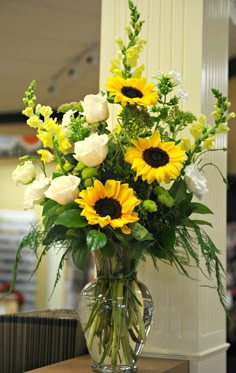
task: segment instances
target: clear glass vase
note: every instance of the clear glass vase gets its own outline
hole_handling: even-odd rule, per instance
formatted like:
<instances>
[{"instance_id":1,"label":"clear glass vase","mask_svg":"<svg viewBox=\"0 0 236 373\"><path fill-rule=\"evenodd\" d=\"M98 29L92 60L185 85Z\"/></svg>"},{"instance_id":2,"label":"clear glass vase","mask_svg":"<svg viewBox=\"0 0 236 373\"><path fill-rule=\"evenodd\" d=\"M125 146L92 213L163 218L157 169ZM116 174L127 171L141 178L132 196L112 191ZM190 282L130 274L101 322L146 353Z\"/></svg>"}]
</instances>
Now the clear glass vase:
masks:
<instances>
[{"instance_id":1,"label":"clear glass vase","mask_svg":"<svg viewBox=\"0 0 236 373\"><path fill-rule=\"evenodd\" d=\"M95 253L95 261L97 269L97 278L86 285L81 292L79 300L79 316L85 336L88 350L93 361L92 368L94 371L107 373L122 372L136 372L137 368L136 364L138 356L141 354L152 322L153 304L151 294L145 285L137 280L135 269L133 262L119 251L119 255L115 255L110 258L104 257L98 252Z\"/></svg>"}]
</instances>

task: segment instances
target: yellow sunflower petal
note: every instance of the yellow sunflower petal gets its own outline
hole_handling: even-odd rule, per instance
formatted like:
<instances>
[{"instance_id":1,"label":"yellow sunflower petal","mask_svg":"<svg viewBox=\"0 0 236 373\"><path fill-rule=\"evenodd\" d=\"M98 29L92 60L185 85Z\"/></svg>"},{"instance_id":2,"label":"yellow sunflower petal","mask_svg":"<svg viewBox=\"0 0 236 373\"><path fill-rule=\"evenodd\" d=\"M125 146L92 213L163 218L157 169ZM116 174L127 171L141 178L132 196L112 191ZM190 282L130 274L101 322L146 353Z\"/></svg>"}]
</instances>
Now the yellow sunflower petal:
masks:
<instances>
[{"instance_id":1,"label":"yellow sunflower petal","mask_svg":"<svg viewBox=\"0 0 236 373\"><path fill-rule=\"evenodd\" d=\"M155 131L150 138L140 138L137 140L132 140L133 147L129 147L126 152L125 157L126 162L131 164L131 168L136 171L136 177L141 176L143 181L147 181L150 185L155 179L160 184L163 180L166 184L178 176L180 172L179 170L186 157L184 152L179 145L175 145L175 142L161 142L160 134L159 131Z\"/></svg>"},{"instance_id":2,"label":"yellow sunflower petal","mask_svg":"<svg viewBox=\"0 0 236 373\"><path fill-rule=\"evenodd\" d=\"M158 95L157 91L153 90L155 84L151 83L147 83L144 77L138 78L132 78L124 79L118 76L110 77L105 85L107 89L109 96L114 96L114 102L119 103L123 106L127 106L127 103L133 105L133 104L146 106L151 105L157 103Z\"/></svg>"},{"instance_id":3,"label":"yellow sunflower petal","mask_svg":"<svg viewBox=\"0 0 236 373\"><path fill-rule=\"evenodd\" d=\"M92 225L99 224L102 228L109 224L113 228L122 228L129 223L139 220L139 216L133 209L141 202L134 196L134 190L127 184L121 184L120 181L114 180L107 180L104 186L99 180L96 180L93 187L89 187L81 192L80 193L80 197L74 201L79 204L82 209L81 215L87 219L88 223ZM129 228L124 228L125 232L130 232Z\"/></svg>"}]
</instances>

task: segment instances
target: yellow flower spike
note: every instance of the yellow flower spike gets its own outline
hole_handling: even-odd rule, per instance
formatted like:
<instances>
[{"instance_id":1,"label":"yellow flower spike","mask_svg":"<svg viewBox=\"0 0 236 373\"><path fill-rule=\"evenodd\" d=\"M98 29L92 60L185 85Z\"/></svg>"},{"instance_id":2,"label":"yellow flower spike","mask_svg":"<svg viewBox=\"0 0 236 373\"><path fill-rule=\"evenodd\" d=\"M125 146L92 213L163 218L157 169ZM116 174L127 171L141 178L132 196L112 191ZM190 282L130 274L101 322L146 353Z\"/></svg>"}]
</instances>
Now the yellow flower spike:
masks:
<instances>
[{"instance_id":1,"label":"yellow flower spike","mask_svg":"<svg viewBox=\"0 0 236 373\"><path fill-rule=\"evenodd\" d=\"M105 86L106 86L109 96L114 96L114 102L119 103L123 106L127 106L127 103L134 105L139 105L144 106L153 105L157 103L158 95L157 91L153 90L155 84L151 83L147 83L145 78L136 79L134 78L125 79L118 77L113 77L109 78Z\"/></svg>"},{"instance_id":2,"label":"yellow flower spike","mask_svg":"<svg viewBox=\"0 0 236 373\"><path fill-rule=\"evenodd\" d=\"M188 137L183 137L180 144L181 149L185 151L186 152L190 151L192 147L191 143Z\"/></svg>"},{"instance_id":3,"label":"yellow flower spike","mask_svg":"<svg viewBox=\"0 0 236 373\"><path fill-rule=\"evenodd\" d=\"M202 146L202 150L210 150L214 148L214 137L212 136L210 137L208 137L204 142Z\"/></svg>"},{"instance_id":4,"label":"yellow flower spike","mask_svg":"<svg viewBox=\"0 0 236 373\"><path fill-rule=\"evenodd\" d=\"M27 121L27 123L30 127L35 128L39 128L41 127L43 123L37 115L32 115Z\"/></svg>"},{"instance_id":5,"label":"yellow flower spike","mask_svg":"<svg viewBox=\"0 0 236 373\"><path fill-rule=\"evenodd\" d=\"M135 197L133 189L127 184L123 184L119 181L113 180L107 180L104 186L99 180L95 180L93 187L88 187L86 190L80 191L79 198L74 201L78 203L83 210L81 215L86 217L88 224L93 225L99 224L102 228L109 224L113 229L120 228L124 234L130 234L131 232L127 224L135 222L139 220L138 214L133 211L136 206L140 204L140 201Z\"/></svg>"},{"instance_id":6,"label":"yellow flower spike","mask_svg":"<svg viewBox=\"0 0 236 373\"><path fill-rule=\"evenodd\" d=\"M220 113L217 111L213 111L211 114L215 120L219 120L221 117Z\"/></svg>"},{"instance_id":7,"label":"yellow flower spike","mask_svg":"<svg viewBox=\"0 0 236 373\"><path fill-rule=\"evenodd\" d=\"M141 78L142 75L144 70L144 66L143 64L141 65L133 72L132 77L137 79Z\"/></svg>"},{"instance_id":8,"label":"yellow flower spike","mask_svg":"<svg viewBox=\"0 0 236 373\"><path fill-rule=\"evenodd\" d=\"M234 112L230 112L232 113L227 114L226 119L229 120L236 117L236 113Z\"/></svg>"},{"instance_id":9,"label":"yellow flower spike","mask_svg":"<svg viewBox=\"0 0 236 373\"><path fill-rule=\"evenodd\" d=\"M35 111L38 115L40 112L40 110L42 106L41 104L37 104L36 107Z\"/></svg>"},{"instance_id":10,"label":"yellow flower spike","mask_svg":"<svg viewBox=\"0 0 236 373\"><path fill-rule=\"evenodd\" d=\"M204 128L206 125L206 116L204 115L200 115L198 119L198 120L201 126L202 125Z\"/></svg>"},{"instance_id":11,"label":"yellow flower spike","mask_svg":"<svg viewBox=\"0 0 236 373\"><path fill-rule=\"evenodd\" d=\"M137 45L136 45L127 49L126 51L127 65L131 66L129 67L133 67L137 66L139 54L139 49Z\"/></svg>"},{"instance_id":12,"label":"yellow flower spike","mask_svg":"<svg viewBox=\"0 0 236 373\"><path fill-rule=\"evenodd\" d=\"M216 131L217 134L226 134L230 129L225 121L224 123L220 123Z\"/></svg>"},{"instance_id":13,"label":"yellow flower spike","mask_svg":"<svg viewBox=\"0 0 236 373\"><path fill-rule=\"evenodd\" d=\"M42 130L39 129L38 132L37 136L41 142L42 142L44 147L54 148L53 147L53 136L49 132Z\"/></svg>"},{"instance_id":14,"label":"yellow flower spike","mask_svg":"<svg viewBox=\"0 0 236 373\"><path fill-rule=\"evenodd\" d=\"M120 53L118 53L117 57L112 59L111 62L111 66L110 71L114 76L118 76L122 77L121 64L122 54Z\"/></svg>"},{"instance_id":15,"label":"yellow flower spike","mask_svg":"<svg viewBox=\"0 0 236 373\"><path fill-rule=\"evenodd\" d=\"M45 163L45 164L48 163L52 162L54 159L54 157L52 153L47 150L41 149L40 148L37 152L40 156L41 154L41 161Z\"/></svg>"},{"instance_id":16,"label":"yellow flower spike","mask_svg":"<svg viewBox=\"0 0 236 373\"><path fill-rule=\"evenodd\" d=\"M116 37L115 40L121 50L124 48L124 42L120 37Z\"/></svg>"},{"instance_id":17,"label":"yellow flower spike","mask_svg":"<svg viewBox=\"0 0 236 373\"><path fill-rule=\"evenodd\" d=\"M177 145L173 142L161 142L160 138L160 134L157 130L150 138L140 138L137 140L130 140L135 145L128 148L125 155L125 162L132 164L132 169L136 171L136 177L141 176L143 181L147 181L149 185L155 180L159 183L163 182L169 183L171 179L175 179L180 173L180 169L186 157L184 152L179 145Z\"/></svg>"},{"instance_id":18,"label":"yellow flower spike","mask_svg":"<svg viewBox=\"0 0 236 373\"><path fill-rule=\"evenodd\" d=\"M195 124L194 122L190 129L190 132L193 137L195 140L199 140L202 137L204 128L205 127L204 124L197 122Z\"/></svg>"},{"instance_id":19,"label":"yellow flower spike","mask_svg":"<svg viewBox=\"0 0 236 373\"><path fill-rule=\"evenodd\" d=\"M30 118L30 117L34 115L34 112L32 107L26 107L22 112L22 114Z\"/></svg>"},{"instance_id":20,"label":"yellow flower spike","mask_svg":"<svg viewBox=\"0 0 236 373\"><path fill-rule=\"evenodd\" d=\"M48 119L51 115L53 112L51 107L49 106L41 106L40 110L39 111L42 116L46 119Z\"/></svg>"}]
</instances>

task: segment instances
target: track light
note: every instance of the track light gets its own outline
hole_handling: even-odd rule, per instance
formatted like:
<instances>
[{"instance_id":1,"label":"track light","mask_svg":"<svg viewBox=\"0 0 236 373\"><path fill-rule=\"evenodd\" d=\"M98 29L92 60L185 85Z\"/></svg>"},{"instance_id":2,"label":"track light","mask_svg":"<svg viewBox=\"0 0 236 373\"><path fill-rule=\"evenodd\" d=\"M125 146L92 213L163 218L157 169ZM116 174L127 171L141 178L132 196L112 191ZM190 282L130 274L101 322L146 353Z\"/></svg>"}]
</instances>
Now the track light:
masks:
<instances>
[{"instance_id":1,"label":"track light","mask_svg":"<svg viewBox=\"0 0 236 373\"><path fill-rule=\"evenodd\" d=\"M54 94L56 92L56 88L55 84L52 84L48 86L48 91L50 94Z\"/></svg>"},{"instance_id":2,"label":"track light","mask_svg":"<svg viewBox=\"0 0 236 373\"><path fill-rule=\"evenodd\" d=\"M71 67L68 71L68 76L69 76L74 79L77 79L78 77L78 69L75 67Z\"/></svg>"}]
</instances>

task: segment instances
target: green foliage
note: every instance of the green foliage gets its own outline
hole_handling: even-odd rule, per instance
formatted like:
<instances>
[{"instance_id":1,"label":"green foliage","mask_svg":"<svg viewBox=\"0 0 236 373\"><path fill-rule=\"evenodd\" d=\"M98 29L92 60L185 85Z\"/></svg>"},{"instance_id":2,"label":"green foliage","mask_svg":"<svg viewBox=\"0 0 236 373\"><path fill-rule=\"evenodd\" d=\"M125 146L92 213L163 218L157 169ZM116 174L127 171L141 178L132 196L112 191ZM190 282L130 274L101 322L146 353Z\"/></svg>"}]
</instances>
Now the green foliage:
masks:
<instances>
[{"instance_id":1,"label":"green foliage","mask_svg":"<svg viewBox=\"0 0 236 373\"><path fill-rule=\"evenodd\" d=\"M107 244L107 239L106 235L102 232L101 232L94 229L88 232L86 240L89 250L93 251L98 250L105 247L104 246Z\"/></svg>"}]
</instances>

